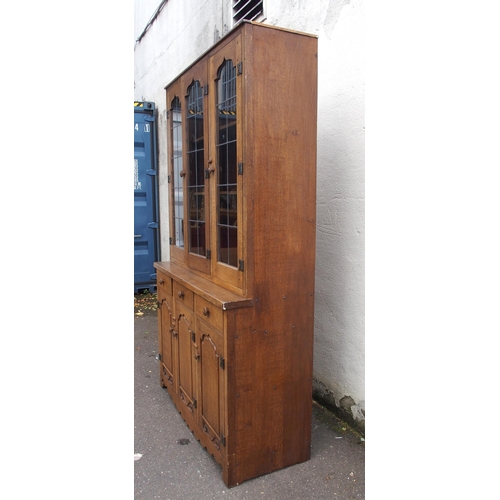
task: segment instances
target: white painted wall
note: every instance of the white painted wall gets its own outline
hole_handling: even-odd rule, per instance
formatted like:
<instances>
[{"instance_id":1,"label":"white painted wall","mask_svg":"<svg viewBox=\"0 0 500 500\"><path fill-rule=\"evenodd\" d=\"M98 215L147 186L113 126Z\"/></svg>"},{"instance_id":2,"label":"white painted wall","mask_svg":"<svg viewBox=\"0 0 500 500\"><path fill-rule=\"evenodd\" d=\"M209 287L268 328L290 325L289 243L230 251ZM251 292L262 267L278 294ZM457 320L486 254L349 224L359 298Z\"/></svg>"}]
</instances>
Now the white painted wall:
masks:
<instances>
[{"instance_id":1,"label":"white painted wall","mask_svg":"<svg viewBox=\"0 0 500 500\"><path fill-rule=\"evenodd\" d=\"M318 156L316 290L314 374L316 393L335 406L344 408L360 428L364 429L364 120L364 0L265 0L265 23L318 35L319 53L318 112ZM135 47L135 100L155 101L158 109L162 260L169 259L167 186L165 173L167 168L166 149L165 96L164 87L232 27L231 0L168 0L157 19L142 40ZM137 39L161 0L136 0L136 23L134 34Z\"/></svg>"}]
</instances>

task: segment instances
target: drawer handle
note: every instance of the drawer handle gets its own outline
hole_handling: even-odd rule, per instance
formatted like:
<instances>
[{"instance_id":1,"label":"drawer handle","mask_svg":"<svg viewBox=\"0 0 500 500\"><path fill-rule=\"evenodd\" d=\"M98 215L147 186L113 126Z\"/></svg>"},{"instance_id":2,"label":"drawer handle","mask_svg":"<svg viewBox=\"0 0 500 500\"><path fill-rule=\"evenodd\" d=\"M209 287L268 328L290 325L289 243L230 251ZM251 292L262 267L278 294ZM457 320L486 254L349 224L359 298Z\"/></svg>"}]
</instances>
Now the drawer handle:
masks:
<instances>
[{"instance_id":1,"label":"drawer handle","mask_svg":"<svg viewBox=\"0 0 500 500\"><path fill-rule=\"evenodd\" d=\"M184 292L180 290L178 292L178 297L181 299L183 299L184 295Z\"/></svg>"},{"instance_id":2,"label":"drawer handle","mask_svg":"<svg viewBox=\"0 0 500 500\"><path fill-rule=\"evenodd\" d=\"M204 307L202 311L203 316L208 317L210 314L210 312L208 308L206 307Z\"/></svg>"}]
</instances>

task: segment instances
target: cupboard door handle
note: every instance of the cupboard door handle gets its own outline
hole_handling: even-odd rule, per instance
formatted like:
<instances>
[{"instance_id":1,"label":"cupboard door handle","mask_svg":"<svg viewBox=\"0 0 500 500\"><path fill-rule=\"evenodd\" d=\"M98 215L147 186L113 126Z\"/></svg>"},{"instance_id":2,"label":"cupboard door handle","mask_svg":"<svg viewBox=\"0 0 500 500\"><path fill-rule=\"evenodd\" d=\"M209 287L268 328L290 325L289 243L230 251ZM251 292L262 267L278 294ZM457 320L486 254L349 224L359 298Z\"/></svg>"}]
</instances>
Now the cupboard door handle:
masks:
<instances>
[{"instance_id":1,"label":"cupboard door handle","mask_svg":"<svg viewBox=\"0 0 500 500\"><path fill-rule=\"evenodd\" d=\"M164 280L163 279L159 279L159 284L162 285L164 284Z\"/></svg>"},{"instance_id":2,"label":"cupboard door handle","mask_svg":"<svg viewBox=\"0 0 500 500\"><path fill-rule=\"evenodd\" d=\"M210 312L208 308L206 307L204 307L202 311L203 316L208 317L210 314Z\"/></svg>"},{"instance_id":3,"label":"cupboard door handle","mask_svg":"<svg viewBox=\"0 0 500 500\"><path fill-rule=\"evenodd\" d=\"M184 295L184 292L180 290L178 292L178 297L181 299L183 299Z\"/></svg>"}]
</instances>

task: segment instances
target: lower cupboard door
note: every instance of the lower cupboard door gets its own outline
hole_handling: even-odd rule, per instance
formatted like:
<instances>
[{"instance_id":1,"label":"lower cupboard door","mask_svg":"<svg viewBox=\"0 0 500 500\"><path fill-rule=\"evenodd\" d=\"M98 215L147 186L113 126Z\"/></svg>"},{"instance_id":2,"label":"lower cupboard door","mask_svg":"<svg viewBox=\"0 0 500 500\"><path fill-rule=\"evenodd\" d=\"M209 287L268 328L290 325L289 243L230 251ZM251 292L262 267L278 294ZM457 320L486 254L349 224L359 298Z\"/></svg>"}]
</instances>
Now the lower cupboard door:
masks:
<instances>
[{"instance_id":1,"label":"lower cupboard door","mask_svg":"<svg viewBox=\"0 0 500 500\"><path fill-rule=\"evenodd\" d=\"M186 406L191 414L195 415L196 402L195 404L193 362L194 358L193 356L194 332L193 313L181 305L176 302L176 317L178 340L178 358L179 380L179 396L181 400Z\"/></svg>"},{"instance_id":2,"label":"lower cupboard door","mask_svg":"<svg viewBox=\"0 0 500 500\"><path fill-rule=\"evenodd\" d=\"M161 334L160 344L161 364L161 373L163 384L173 386L175 385L173 364L174 338L174 323L171 303L172 298L168 296L161 296L161 300L159 300L159 307L161 326L160 330Z\"/></svg>"},{"instance_id":3,"label":"lower cupboard door","mask_svg":"<svg viewBox=\"0 0 500 500\"><path fill-rule=\"evenodd\" d=\"M223 433L224 424L223 419L224 411L223 404L224 400L223 393L223 371L225 368L225 364L222 353L223 339L221 334L201 321L198 322L199 336L199 375L201 395L201 422L203 431L208 437L217 450L221 450L223 443Z\"/></svg>"}]
</instances>

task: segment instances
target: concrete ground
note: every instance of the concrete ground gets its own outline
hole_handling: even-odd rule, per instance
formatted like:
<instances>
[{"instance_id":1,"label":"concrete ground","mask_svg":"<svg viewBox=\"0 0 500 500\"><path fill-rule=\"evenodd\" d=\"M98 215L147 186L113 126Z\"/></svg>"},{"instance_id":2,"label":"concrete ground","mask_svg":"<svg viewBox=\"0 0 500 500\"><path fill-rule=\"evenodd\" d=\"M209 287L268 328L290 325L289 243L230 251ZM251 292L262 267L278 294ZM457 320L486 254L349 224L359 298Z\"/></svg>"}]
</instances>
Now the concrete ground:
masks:
<instances>
[{"instance_id":1,"label":"concrete ground","mask_svg":"<svg viewBox=\"0 0 500 500\"><path fill-rule=\"evenodd\" d=\"M160 386L157 353L157 317L155 312L148 311L142 316L135 316L135 354L134 359L135 381L134 401L135 477L135 500L176 500L245 499L282 500L365 499L365 444L362 438L330 412L316 403L311 401L312 415L311 460L245 482L229 490L222 481L221 468L194 437L182 419L166 390Z\"/></svg>"}]
</instances>

